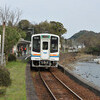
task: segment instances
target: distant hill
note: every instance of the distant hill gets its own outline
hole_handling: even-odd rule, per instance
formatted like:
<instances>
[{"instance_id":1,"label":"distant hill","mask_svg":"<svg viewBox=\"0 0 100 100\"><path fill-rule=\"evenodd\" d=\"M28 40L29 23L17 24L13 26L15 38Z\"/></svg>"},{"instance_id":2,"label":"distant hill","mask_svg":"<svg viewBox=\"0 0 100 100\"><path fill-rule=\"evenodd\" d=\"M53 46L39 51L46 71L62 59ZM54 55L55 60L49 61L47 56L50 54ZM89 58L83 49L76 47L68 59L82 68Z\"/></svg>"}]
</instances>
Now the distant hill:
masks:
<instances>
[{"instance_id":1,"label":"distant hill","mask_svg":"<svg viewBox=\"0 0 100 100\"><path fill-rule=\"evenodd\" d=\"M83 30L73 35L70 39L72 39L77 40L77 39L82 37L83 35L87 37L98 37L96 38L100 37L100 33L96 33L92 31Z\"/></svg>"},{"instance_id":2,"label":"distant hill","mask_svg":"<svg viewBox=\"0 0 100 100\"><path fill-rule=\"evenodd\" d=\"M84 44L86 47L92 47L98 45L100 45L100 33L98 33L91 31L83 30L75 34L70 38L66 41L69 41L69 44ZM72 42L73 43L71 43L71 42Z\"/></svg>"},{"instance_id":3,"label":"distant hill","mask_svg":"<svg viewBox=\"0 0 100 100\"><path fill-rule=\"evenodd\" d=\"M91 31L83 30L75 34L70 38L66 40L66 45L70 47L74 46L72 47L80 45L82 46L83 44L85 47L86 48L82 49L83 51L82 52L90 54L99 55L100 55L100 33L98 33Z\"/></svg>"}]
</instances>

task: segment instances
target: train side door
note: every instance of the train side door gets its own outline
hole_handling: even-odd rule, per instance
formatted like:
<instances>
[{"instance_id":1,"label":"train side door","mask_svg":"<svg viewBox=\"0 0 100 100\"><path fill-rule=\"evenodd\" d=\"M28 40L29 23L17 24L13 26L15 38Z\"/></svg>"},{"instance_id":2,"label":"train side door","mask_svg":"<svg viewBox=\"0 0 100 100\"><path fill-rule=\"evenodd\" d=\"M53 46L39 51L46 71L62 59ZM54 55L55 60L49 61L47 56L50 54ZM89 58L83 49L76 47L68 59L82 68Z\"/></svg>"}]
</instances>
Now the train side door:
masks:
<instances>
[{"instance_id":1,"label":"train side door","mask_svg":"<svg viewBox=\"0 0 100 100\"><path fill-rule=\"evenodd\" d=\"M50 47L50 40L48 39L42 39L41 42L41 59L45 60L48 59L49 59Z\"/></svg>"}]
</instances>

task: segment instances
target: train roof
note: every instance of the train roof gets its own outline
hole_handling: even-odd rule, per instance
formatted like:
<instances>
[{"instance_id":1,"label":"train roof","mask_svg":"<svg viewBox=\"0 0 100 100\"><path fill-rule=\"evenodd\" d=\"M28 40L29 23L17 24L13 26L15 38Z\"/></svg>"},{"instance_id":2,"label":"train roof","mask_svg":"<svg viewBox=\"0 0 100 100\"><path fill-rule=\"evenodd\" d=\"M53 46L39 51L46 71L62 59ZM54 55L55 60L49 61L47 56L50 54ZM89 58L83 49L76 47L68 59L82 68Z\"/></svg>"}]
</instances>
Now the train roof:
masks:
<instances>
[{"instance_id":1,"label":"train roof","mask_svg":"<svg viewBox=\"0 0 100 100\"><path fill-rule=\"evenodd\" d=\"M39 35L41 36L42 35L46 35L55 36L60 37L58 35L47 33L41 33L37 34L31 35L33 36L31 37Z\"/></svg>"}]
</instances>

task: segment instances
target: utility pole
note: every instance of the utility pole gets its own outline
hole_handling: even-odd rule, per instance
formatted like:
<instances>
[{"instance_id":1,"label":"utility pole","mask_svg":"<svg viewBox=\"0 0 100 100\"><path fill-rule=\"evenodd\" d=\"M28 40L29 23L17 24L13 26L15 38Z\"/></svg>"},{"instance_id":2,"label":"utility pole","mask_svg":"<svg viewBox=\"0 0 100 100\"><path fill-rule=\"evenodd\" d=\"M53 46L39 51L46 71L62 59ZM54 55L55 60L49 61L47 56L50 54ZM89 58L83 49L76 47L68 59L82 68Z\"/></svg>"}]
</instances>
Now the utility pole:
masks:
<instances>
[{"instance_id":1,"label":"utility pole","mask_svg":"<svg viewBox=\"0 0 100 100\"><path fill-rule=\"evenodd\" d=\"M4 46L5 34L5 22L3 22L3 29L2 42L2 49L1 60L1 64L3 67L4 61Z\"/></svg>"},{"instance_id":2,"label":"utility pole","mask_svg":"<svg viewBox=\"0 0 100 100\"><path fill-rule=\"evenodd\" d=\"M29 31L27 31L31 33L31 35L34 34L34 28L28 28Z\"/></svg>"},{"instance_id":3,"label":"utility pole","mask_svg":"<svg viewBox=\"0 0 100 100\"><path fill-rule=\"evenodd\" d=\"M0 36L0 54L1 52L1 34Z\"/></svg>"}]
</instances>

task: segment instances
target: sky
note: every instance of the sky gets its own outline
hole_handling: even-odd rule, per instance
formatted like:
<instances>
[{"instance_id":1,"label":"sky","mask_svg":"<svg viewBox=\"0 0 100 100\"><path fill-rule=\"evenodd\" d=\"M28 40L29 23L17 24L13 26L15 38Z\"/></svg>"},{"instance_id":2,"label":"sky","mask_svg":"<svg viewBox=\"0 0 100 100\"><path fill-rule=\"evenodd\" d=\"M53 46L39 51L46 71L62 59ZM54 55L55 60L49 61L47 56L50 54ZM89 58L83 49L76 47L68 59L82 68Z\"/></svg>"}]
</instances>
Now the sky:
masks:
<instances>
[{"instance_id":1,"label":"sky","mask_svg":"<svg viewBox=\"0 0 100 100\"><path fill-rule=\"evenodd\" d=\"M0 0L0 7L4 7L6 4L11 9L15 9L17 8L21 10L22 10L22 14L21 19L26 19L30 21L30 22L34 24L35 23L40 23L42 20L42 22L46 20L49 21L54 21L61 22L67 30L67 33L65 34L64 35L65 38L69 38L73 35L81 30L85 30L97 32L100 32L100 0Z\"/></svg>"}]
</instances>

